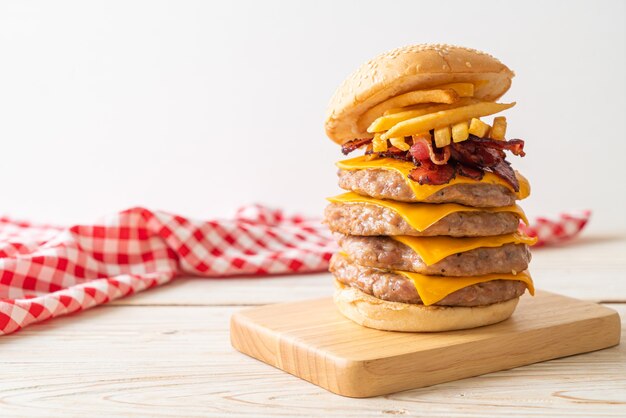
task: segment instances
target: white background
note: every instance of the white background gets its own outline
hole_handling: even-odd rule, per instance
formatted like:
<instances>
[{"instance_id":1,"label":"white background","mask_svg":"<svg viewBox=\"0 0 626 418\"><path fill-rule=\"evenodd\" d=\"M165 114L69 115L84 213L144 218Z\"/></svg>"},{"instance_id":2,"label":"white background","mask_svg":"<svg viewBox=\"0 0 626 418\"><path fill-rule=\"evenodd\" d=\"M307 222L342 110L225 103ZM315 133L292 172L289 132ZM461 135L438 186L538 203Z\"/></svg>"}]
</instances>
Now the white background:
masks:
<instances>
[{"instance_id":1,"label":"white background","mask_svg":"<svg viewBox=\"0 0 626 418\"><path fill-rule=\"evenodd\" d=\"M554 213L562 209L593 208L592 230L626 229L625 60L625 1L587 1L390 1L272 2L146 1L0 1L0 177L1 181L0 212L22 218L60 223L81 222L137 204L198 217L228 216L242 203L261 202L311 214L321 213L325 196L336 193L334 161L340 158L339 149L322 133L325 106L339 82L364 61L385 50L410 43L443 42L473 47L494 54L518 73L505 99L519 102L508 114L510 136L527 140L527 158L512 158L513 165L530 178L534 194L523 204L530 215Z\"/></svg>"}]
</instances>

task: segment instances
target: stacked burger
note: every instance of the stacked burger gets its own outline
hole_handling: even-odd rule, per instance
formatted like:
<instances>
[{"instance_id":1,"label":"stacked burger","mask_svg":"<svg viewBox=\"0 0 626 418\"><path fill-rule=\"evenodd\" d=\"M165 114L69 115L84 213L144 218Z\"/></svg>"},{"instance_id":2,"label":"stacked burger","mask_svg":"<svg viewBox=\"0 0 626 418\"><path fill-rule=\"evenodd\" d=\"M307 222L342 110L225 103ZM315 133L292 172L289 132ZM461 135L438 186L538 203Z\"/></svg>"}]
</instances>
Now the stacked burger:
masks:
<instances>
[{"instance_id":1,"label":"stacked burger","mask_svg":"<svg viewBox=\"0 0 626 418\"><path fill-rule=\"evenodd\" d=\"M345 155L363 150L363 154L338 162L339 186L348 192L331 198L325 213L325 222L337 237L341 250L331 258L330 270L336 279L335 303L342 314L361 325L384 330L422 332L466 329L503 321L512 315L520 297L527 290L533 294L533 283L527 269L530 258L529 246L535 242L518 231L520 220L526 222L525 215L515 201L528 197L530 189L527 180L514 170L506 159L511 155L524 157L524 142L518 139L506 140L506 117L498 116L491 120L485 119L515 105L495 102L510 88L513 72L493 56L471 49L445 45L415 45L389 51L364 64L339 87L331 101L325 126L328 137L340 145Z\"/></svg>"}]
</instances>

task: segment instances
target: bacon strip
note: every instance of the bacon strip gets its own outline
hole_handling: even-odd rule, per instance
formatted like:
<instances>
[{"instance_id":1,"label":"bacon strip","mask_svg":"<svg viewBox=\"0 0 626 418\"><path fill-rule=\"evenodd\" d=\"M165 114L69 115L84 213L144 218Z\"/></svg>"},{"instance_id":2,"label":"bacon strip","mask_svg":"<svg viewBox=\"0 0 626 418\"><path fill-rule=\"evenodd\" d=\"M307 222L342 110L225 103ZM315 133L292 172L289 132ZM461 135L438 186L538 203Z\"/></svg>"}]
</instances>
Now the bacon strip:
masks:
<instances>
[{"instance_id":1,"label":"bacon strip","mask_svg":"<svg viewBox=\"0 0 626 418\"><path fill-rule=\"evenodd\" d=\"M441 153L437 153L434 149L431 138L413 136L413 144L410 149L409 152L415 161L428 161L428 160L437 165L445 165L451 156L449 146L444 147Z\"/></svg>"},{"instance_id":2,"label":"bacon strip","mask_svg":"<svg viewBox=\"0 0 626 418\"><path fill-rule=\"evenodd\" d=\"M489 148L501 150L507 150L518 156L524 157L525 153L523 149L525 144L524 140L519 139L505 140L496 140L488 138L481 138L474 135L470 135L470 140Z\"/></svg>"},{"instance_id":3,"label":"bacon strip","mask_svg":"<svg viewBox=\"0 0 626 418\"><path fill-rule=\"evenodd\" d=\"M342 145L342 150L341 150L344 155L348 155L348 154L365 145L371 143L371 142L373 138L365 138L363 139L358 139L352 140Z\"/></svg>"},{"instance_id":4,"label":"bacon strip","mask_svg":"<svg viewBox=\"0 0 626 418\"><path fill-rule=\"evenodd\" d=\"M414 143L410 148L409 152L415 162L425 161L430 159L430 155L432 144L427 139L423 138L415 139L414 137Z\"/></svg>"},{"instance_id":5,"label":"bacon strip","mask_svg":"<svg viewBox=\"0 0 626 418\"><path fill-rule=\"evenodd\" d=\"M484 176L484 172L482 169L468 166L457 162L455 167L456 173L461 176L470 178L476 180L481 180Z\"/></svg>"},{"instance_id":6,"label":"bacon strip","mask_svg":"<svg viewBox=\"0 0 626 418\"><path fill-rule=\"evenodd\" d=\"M446 165L451 155L450 147L446 145L443 149L443 155L440 159L438 154L433 151L430 157L431 161L437 165Z\"/></svg>"},{"instance_id":7,"label":"bacon strip","mask_svg":"<svg viewBox=\"0 0 626 418\"><path fill-rule=\"evenodd\" d=\"M410 156L409 152L400 150L399 148L392 146L388 147L387 151L381 152L366 151L365 155L375 154L381 158L393 158L399 160L411 162L412 160L411 156Z\"/></svg>"},{"instance_id":8,"label":"bacon strip","mask_svg":"<svg viewBox=\"0 0 626 418\"><path fill-rule=\"evenodd\" d=\"M510 184L516 192L519 192L519 183L515 174L515 173L508 162L503 160L494 167L490 168L489 170Z\"/></svg>"},{"instance_id":9,"label":"bacon strip","mask_svg":"<svg viewBox=\"0 0 626 418\"><path fill-rule=\"evenodd\" d=\"M474 140L467 140L465 141L451 144L451 151L453 159L464 164L477 167L492 167L496 165L505 158L504 151L490 148L482 146Z\"/></svg>"},{"instance_id":10,"label":"bacon strip","mask_svg":"<svg viewBox=\"0 0 626 418\"><path fill-rule=\"evenodd\" d=\"M427 184L430 185L441 185L446 184L452 180L456 175L454 167L450 164L442 165L436 165L429 161L422 161L420 166L411 170L409 174L409 178L417 182L421 185Z\"/></svg>"}]
</instances>

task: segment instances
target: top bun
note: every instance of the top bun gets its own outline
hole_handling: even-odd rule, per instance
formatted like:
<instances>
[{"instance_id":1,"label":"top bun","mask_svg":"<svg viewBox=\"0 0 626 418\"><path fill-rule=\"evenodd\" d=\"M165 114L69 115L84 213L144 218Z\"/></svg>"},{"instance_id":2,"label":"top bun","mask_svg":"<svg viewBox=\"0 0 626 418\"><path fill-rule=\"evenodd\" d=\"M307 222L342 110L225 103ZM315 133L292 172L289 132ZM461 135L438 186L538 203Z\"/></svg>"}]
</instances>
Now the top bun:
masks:
<instances>
[{"instance_id":1,"label":"top bun","mask_svg":"<svg viewBox=\"0 0 626 418\"><path fill-rule=\"evenodd\" d=\"M477 86L474 97L487 101L495 101L509 89L514 73L506 66L491 55L472 49L442 44L418 44L395 49L382 54L364 64L345 80L332 97L327 112L325 127L328 137L338 144L342 144L353 139L371 136L363 122L359 123L360 116L374 106L394 96L408 92L454 82L468 82L485 81Z\"/></svg>"}]
</instances>

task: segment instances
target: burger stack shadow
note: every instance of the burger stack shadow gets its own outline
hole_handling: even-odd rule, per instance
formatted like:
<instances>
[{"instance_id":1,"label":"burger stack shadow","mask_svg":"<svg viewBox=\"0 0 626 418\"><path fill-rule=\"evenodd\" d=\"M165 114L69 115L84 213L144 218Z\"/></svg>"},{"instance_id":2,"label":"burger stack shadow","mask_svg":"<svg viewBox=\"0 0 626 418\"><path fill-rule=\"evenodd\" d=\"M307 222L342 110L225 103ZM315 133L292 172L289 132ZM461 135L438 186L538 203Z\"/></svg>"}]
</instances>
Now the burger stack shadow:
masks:
<instances>
[{"instance_id":1,"label":"burger stack shadow","mask_svg":"<svg viewBox=\"0 0 626 418\"><path fill-rule=\"evenodd\" d=\"M465 329L497 323L510 317L524 292L534 293L533 283L527 269L531 258L529 247L536 241L517 231L520 221L527 222L523 210L515 203L531 193L527 179L512 169L507 158L511 155L524 157L524 140L506 139L507 121L499 114L516 104L496 102L509 88L514 74L509 68L490 55L471 49L446 45L421 44L392 50L365 63L338 88L330 103L325 126L328 137L341 146L343 154L358 153L363 154L337 162L339 186L347 192L330 199L323 219L339 241L340 251L331 258L330 270L336 280L335 305L344 316L363 326L384 330L414 332L432 332Z\"/></svg>"}]
</instances>

